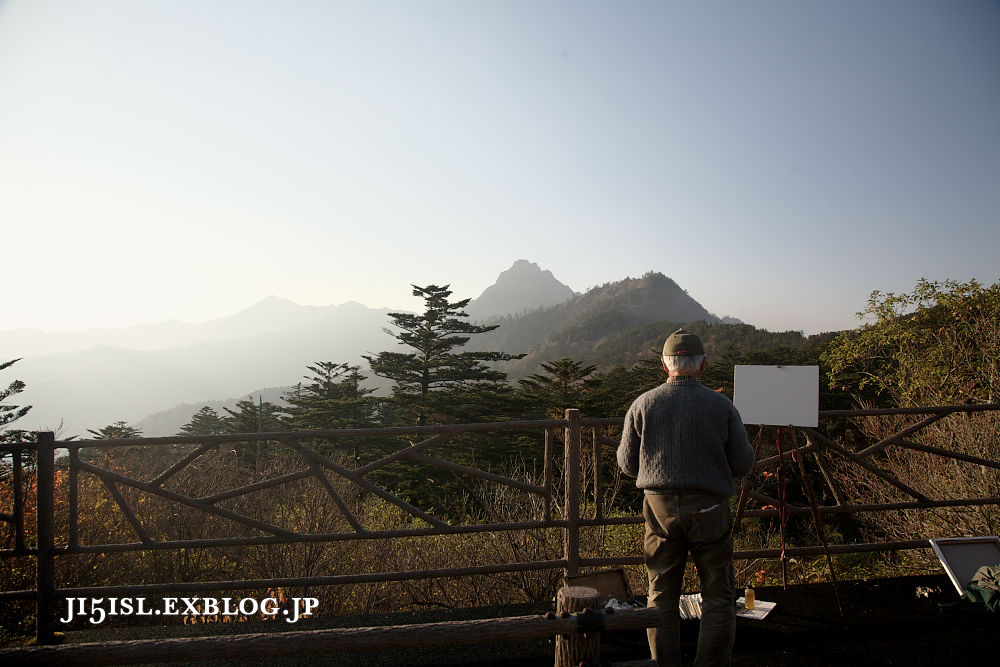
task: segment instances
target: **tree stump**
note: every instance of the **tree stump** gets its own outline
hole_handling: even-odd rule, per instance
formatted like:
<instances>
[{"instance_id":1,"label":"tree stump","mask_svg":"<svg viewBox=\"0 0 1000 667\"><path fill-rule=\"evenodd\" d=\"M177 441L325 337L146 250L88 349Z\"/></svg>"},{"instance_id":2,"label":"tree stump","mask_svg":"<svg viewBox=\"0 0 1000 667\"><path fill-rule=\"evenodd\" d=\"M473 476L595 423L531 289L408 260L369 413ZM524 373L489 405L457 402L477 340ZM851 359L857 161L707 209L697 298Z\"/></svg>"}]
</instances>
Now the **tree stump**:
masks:
<instances>
[{"instance_id":1,"label":"tree stump","mask_svg":"<svg viewBox=\"0 0 1000 667\"><path fill-rule=\"evenodd\" d=\"M556 635L555 667L576 667L585 661L600 662L600 634L595 632L590 634L575 633L571 635ZM570 586L559 589L557 597L557 614L561 615L573 612L581 612L586 609L594 610L599 598L599 593L595 588L579 586Z\"/></svg>"}]
</instances>

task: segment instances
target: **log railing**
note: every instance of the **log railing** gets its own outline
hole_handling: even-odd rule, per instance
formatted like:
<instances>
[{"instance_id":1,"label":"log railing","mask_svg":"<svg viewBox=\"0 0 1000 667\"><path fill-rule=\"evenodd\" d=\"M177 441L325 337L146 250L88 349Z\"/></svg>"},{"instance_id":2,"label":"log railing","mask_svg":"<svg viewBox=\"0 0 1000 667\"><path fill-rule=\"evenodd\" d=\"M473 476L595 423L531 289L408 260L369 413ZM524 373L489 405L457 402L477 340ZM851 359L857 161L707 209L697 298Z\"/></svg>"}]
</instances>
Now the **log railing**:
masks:
<instances>
[{"instance_id":1,"label":"log railing","mask_svg":"<svg viewBox=\"0 0 1000 667\"><path fill-rule=\"evenodd\" d=\"M58 600L69 597L111 597L365 583L560 569L569 567L568 558L410 571L368 572L321 576L240 580L182 582L92 587L56 587L56 565L60 557L74 555L356 540L382 540L440 535L567 528L569 523L562 515L563 507L555 508L555 472L553 463L577 415L570 419L320 431L55 442L52 432L39 432L36 443L0 448L0 460L11 460L8 482L14 491L11 512L0 515L14 537L12 546L0 551L2 557L35 556L37 585L33 590L1 591L0 600L36 600L39 642L52 642ZM438 468L466 478L503 485L541 500L539 515L501 523L453 523L411 503L369 478L375 473L402 459ZM316 481L351 529L339 532L303 532L224 508L221 502L308 479ZM172 479L220 445L239 450L267 444L273 457L298 458L303 466L299 470L196 496L170 487ZM427 453L465 435L490 432L535 435L545 462L540 484L455 462ZM140 497L155 498L228 521L249 533L236 537L198 536L184 539L155 536L143 522L135 502L126 498L123 488ZM81 539L80 479L89 475L104 487L134 536L134 541L89 543ZM353 486L359 491L381 499L423 526L394 529L375 529L365 526L338 487ZM136 450L168 452L178 459L147 479L100 465L85 453ZM403 447L362 465L350 466L323 453L313 442L327 443L328 448L343 440L402 437L408 441ZM57 468L65 470L66 535L56 535L55 496ZM35 544L29 547L25 538L25 490L32 494L37 506ZM64 465L56 466L55 454L65 449ZM34 484L26 483L26 467Z\"/></svg>"},{"instance_id":2,"label":"log railing","mask_svg":"<svg viewBox=\"0 0 1000 667\"><path fill-rule=\"evenodd\" d=\"M643 563L642 556L595 557L581 551L581 529L642 522L642 516L608 517L606 471L611 468L622 419L586 419L576 410L566 410L565 419L322 431L55 442L52 432L39 432L37 442L3 446L0 451L6 474L0 483L10 485L10 507L0 507L0 521L7 529L0 557L35 557L37 580L35 589L0 592L0 600L35 600L37 607L37 641L53 643L58 600L67 597L100 597L331 585L559 569L570 575L591 567ZM390 540L394 538L556 528L564 532L563 558L421 571L378 572L272 579L186 582L90 587L56 587L56 569L59 558L67 555L354 540ZM915 442L910 438L929 425L959 413L1000 410L1000 404L910 409L820 412L823 421L881 415L927 415L923 420L873 444L854 451L818 429L802 428L790 437L790 452L757 460L753 473L777 468L787 456L811 456L836 503L813 508L790 504L782 508L790 514L832 514L1000 504L1000 497L931 499L879 468L877 455L890 446L919 451L974 465L1000 468L1000 462ZM366 477L403 458L512 488L543 499L541 515L513 522L454 524L414 505ZM170 488L171 479L218 446L244 447L269 443L303 463L300 470L195 497ZM350 530L328 533L304 533L223 508L220 502L305 479L315 479L339 510ZM540 484L453 462L427 452L461 435L487 432L533 432L543 448L544 468ZM166 539L151 534L121 488L174 503L241 525L257 535ZM91 475L102 483L134 534L134 542L83 544L80 538L80 476ZM846 504L825 459L834 456L864 469L913 500L878 504ZM179 458L149 479L138 479L86 460L81 451L168 447ZM382 530L367 528L337 489L350 484L399 508L402 512L426 523L428 527ZM408 445L363 465L349 466L319 451L312 443L385 436L415 438ZM926 539L894 542L785 548L785 556L927 548ZM66 535L55 535L56 450L67 450L65 497L68 512ZM778 500L744 484L738 516L777 516L778 509L745 509L748 503L778 505ZM557 507L554 468L562 447L564 503ZM36 508L35 544L30 546L24 517L32 499ZM778 548L736 552L737 559L778 558Z\"/></svg>"},{"instance_id":3,"label":"log railing","mask_svg":"<svg viewBox=\"0 0 1000 667\"><path fill-rule=\"evenodd\" d=\"M223 659L241 659L257 662L269 658L309 655L337 656L341 664L348 662L341 656L345 652L384 650L388 647L433 648L507 641L516 642L536 638L640 629L664 624L663 610L653 607L616 612L612 610L562 615L549 614L387 626L359 627L149 640L114 641L0 650L0 662L13 665L33 665L41 667L71 666L75 667L151 663L187 663Z\"/></svg>"}]
</instances>

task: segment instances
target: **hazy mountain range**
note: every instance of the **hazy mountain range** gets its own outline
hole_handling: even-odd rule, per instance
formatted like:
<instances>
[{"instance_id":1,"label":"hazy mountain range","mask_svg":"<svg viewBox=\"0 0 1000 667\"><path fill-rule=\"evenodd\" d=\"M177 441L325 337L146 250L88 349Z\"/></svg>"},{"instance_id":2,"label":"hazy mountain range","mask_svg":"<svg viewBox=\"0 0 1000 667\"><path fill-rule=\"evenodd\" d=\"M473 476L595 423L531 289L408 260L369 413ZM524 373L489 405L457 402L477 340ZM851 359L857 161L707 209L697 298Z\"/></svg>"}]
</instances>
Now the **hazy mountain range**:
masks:
<instances>
[{"instance_id":1,"label":"hazy mountain range","mask_svg":"<svg viewBox=\"0 0 1000 667\"><path fill-rule=\"evenodd\" d=\"M35 406L18 424L21 428L56 428L64 421L64 435L84 435L88 428L98 428L118 420L134 422L154 412L176 404L241 396L259 387L294 385L306 371L306 366L320 360L360 363L362 354L379 351L396 342L381 331L386 324L388 309L371 309L355 302L321 308L300 305L272 296L233 316L188 327L183 340L196 341L165 349L139 349L102 345L83 350L25 357L11 370L28 385L17 401ZM3 343L5 353L13 348Z\"/></svg>"},{"instance_id":2,"label":"hazy mountain range","mask_svg":"<svg viewBox=\"0 0 1000 667\"><path fill-rule=\"evenodd\" d=\"M24 357L12 370L27 386L16 402L35 406L17 427L33 429L56 428L63 422L62 436L86 436L86 432L122 419L143 429L145 435L173 435L201 406L230 407L252 391L275 403L283 392L301 380L308 364L324 360L365 365L360 355L397 348L397 341L381 331L388 323L388 308L374 309L355 302L323 307L305 306L272 295L235 315L195 324L173 321L122 328L49 333L28 329L0 332L0 349L7 358ZM529 355L505 368L515 378L535 372L541 362L566 356L604 364L630 363L645 353L645 342L636 338L636 329L659 322L721 322L668 277L655 273L604 285L579 295L534 263L520 259L466 308L472 319L501 325L498 330L472 338L476 349L492 349ZM662 336L655 325L648 335Z\"/></svg>"}]
</instances>

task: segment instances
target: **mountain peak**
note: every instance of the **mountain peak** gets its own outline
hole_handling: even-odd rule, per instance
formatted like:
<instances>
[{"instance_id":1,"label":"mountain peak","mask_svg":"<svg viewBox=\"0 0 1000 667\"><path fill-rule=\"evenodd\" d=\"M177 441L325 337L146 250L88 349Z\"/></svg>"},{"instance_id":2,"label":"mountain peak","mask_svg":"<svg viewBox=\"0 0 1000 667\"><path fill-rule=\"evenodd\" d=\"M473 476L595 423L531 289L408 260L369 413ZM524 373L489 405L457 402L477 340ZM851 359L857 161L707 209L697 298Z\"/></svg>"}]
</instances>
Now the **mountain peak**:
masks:
<instances>
[{"instance_id":1,"label":"mountain peak","mask_svg":"<svg viewBox=\"0 0 1000 667\"><path fill-rule=\"evenodd\" d=\"M470 302L465 310L473 320L485 320L491 318L558 304L575 295L573 290L556 279L550 270L542 270L539 265L526 259L517 259L510 268L500 273L495 283L489 287L476 299Z\"/></svg>"},{"instance_id":2,"label":"mountain peak","mask_svg":"<svg viewBox=\"0 0 1000 667\"><path fill-rule=\"evenodd\" d=\"M272 294L267 296L252 306L252 307L273 306L299 305L289 299Z\"/></svg>"},{"instance_id":3,"label":"mountain peak","mask_svg":"<svg viewBox=\"0 0 1000 667\"><path fill-rule=\"evenodd\" d=\"M525 271L542 272L538 264L526 259L517 259L508 270L501 273L501 275L513 271Z\"/></svg>"},{"instance_id":4,"label":"mountain peak","mask_svg":"<svg viewBox=\"0 0 1000 667\"><path fill-rule=\"evenodd\" d=\"M647 283L651 286L681 289L677 283L671 278L659 272L654 271L650 271L642 276L641 280Z\"/></svg>"},{"instance_id":5,"label":"mountain peak","mask_svg":"<svg viewBox=\"0 0 1000 667\"><path fill-rule=\"evenodd\" d=\"M230 317L266 317L279 316L294 313L298 313L315 310L316 306L311 306L301 305L289 299L272 294Z\"/></svg>"},{"instance_id":6,"label":"mountain peak","mask_svg":"<svg viewBox=\"0 0 1000 667\"><path fill-rule=\"evenodd\" d=\"M694 299L673 279L659 272L649 271L640 278L629 278L597 288L593 292L593 298L611 304L630 321L641 322L669 321L676 322L687 322L699 320L718 321L717 317L713 315Z\"/></svg>"},{"instance_id":7,"label":"mountain peak","mask_svg":"<svg viewBox=\"0 0 1000 667\"><path fill-rule=\"evenodd\" d=\"M500 273L495 284L516 280L531 280L537 278L543 280L559 282L555 278L550 270L542 270L538 264L525 259L517 259L510 268Z\"/></svg>"}]
</instances>

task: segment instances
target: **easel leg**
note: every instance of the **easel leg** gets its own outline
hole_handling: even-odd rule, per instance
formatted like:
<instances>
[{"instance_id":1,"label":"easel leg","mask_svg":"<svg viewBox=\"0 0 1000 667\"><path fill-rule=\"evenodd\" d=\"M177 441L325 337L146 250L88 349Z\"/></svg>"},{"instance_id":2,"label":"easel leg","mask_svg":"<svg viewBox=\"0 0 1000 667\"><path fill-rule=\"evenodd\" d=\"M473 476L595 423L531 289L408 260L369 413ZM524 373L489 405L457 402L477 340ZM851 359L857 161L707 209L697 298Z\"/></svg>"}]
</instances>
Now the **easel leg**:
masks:
<instances>
[{"instance_id":1,"label":"easel leg","mask_svg":"<svg viewBox=\"0 0 1000 667\"><path fill-rule=\"evenodd\" d=\"M787 559L785 542L786 538L787 506L787 473L782 440L784 428L779 427L776 431L776 443L778 454L780 458L778 468L778 494L779 528L781 549L780 558L782 573L782 589L787 590Z\"/></svg>"},{"instance_id":2,"label":"easel leg","mask_svg":"<svg viewBox=\"0 0 1000 667\"><path fill-rule=\"evenodd\" d=\"M744 478L739 497L731 531L735 539L736 533L744 513L747 499L756 469L752 468ZM754 450L754 461L756 462L759 457L760 439L764 427L760 427L755 441Z\"/></svg>"},{"instance_id":3,"label":"easel leg","mask_svg":"<svg viewBox=\"0 0 1000 667\"><path fill-rule=\"evenodd\" d=\"M797 463L804 490L809 500L814 522L823 546L840 617L844 619L844 612L839 593L832 556L829 550L829 544L826 536L821 514L818 508L817 500L811 480L807 473L802 456L796 456L797 440L794 429L789 429L792 445L792 457Z\"/></svg>"}]
</instances>

